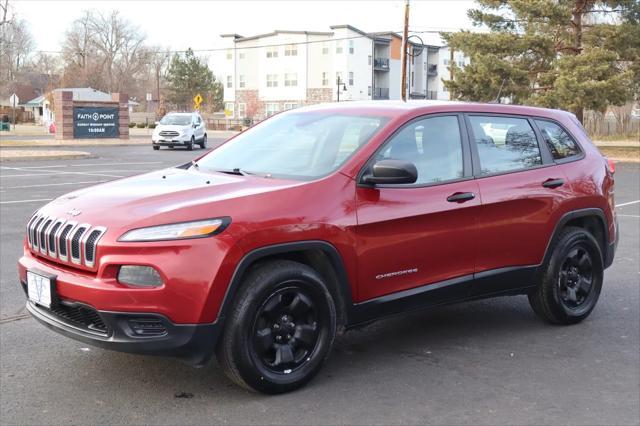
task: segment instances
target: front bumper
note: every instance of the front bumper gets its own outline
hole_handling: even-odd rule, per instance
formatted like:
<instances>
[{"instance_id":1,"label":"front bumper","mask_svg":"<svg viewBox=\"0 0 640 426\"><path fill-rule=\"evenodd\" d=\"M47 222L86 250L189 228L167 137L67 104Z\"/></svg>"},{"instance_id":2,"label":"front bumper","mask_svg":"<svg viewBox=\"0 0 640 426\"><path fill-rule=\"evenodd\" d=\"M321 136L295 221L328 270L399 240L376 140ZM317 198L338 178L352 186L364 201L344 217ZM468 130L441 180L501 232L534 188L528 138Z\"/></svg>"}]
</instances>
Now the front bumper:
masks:
<instances>
[{"instance_id":1,"label":"front bumper","mask_svg":"<svg viewBox=\"0 0 640 426\"><path fill-rule=\"evenodd\" d=\"M174 324L161 314L99 311L87 305L66 301L61 301L62 306L49 309L27 301L27 309L34 318L52 330L71 338L88 344L106 349L137 354L167 356L175 357L190 365L198 366L206 363L213 355L220 332L220 328L216 322L209 324Z\"/></svg>"}]
</instances>

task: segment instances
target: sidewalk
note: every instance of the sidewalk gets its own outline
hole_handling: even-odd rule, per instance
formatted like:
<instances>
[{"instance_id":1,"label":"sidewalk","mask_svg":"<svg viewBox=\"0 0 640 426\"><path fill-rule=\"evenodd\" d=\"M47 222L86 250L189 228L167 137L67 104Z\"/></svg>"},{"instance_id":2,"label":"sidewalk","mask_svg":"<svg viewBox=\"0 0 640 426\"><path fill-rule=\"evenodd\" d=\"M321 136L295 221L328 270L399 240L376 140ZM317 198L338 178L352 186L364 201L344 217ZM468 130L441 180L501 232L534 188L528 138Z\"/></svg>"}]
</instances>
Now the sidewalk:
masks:
<instances>
[{"instance_id":1,"label":"sidewalk","mask_svg":"<svg viewBox=\"0 0 640 426\"><path fill-rule=\"evenodd\" d=\"M82 151L65 151L43 150L20 150L2 149L0 152L0 162L10 161L33 160L73 159L89 157L90 153Z\"/></svg>"}]
</instances>

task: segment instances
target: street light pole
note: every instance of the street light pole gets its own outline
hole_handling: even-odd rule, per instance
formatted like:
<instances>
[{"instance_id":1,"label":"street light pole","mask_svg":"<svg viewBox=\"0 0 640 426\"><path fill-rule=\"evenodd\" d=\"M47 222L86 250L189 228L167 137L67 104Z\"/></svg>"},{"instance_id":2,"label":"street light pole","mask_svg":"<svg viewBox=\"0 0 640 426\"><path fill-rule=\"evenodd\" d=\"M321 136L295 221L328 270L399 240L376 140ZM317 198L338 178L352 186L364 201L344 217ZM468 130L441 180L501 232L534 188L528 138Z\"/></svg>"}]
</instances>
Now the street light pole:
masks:
<instances>
[{"instance_id":1,"label":"street light pole","mask_svg":"<svg viewBox=\"0 0 640 426\"><path fill-rule=\"evenodd\" d=\"M409 14L409 0L405 0L405 11L402 44L401 61L402 59L401 70L402 74L401 79L401 97L403 101L407 101L407 70L408 36Z\"/></svg>"},{"instance_id":2,"label":"street light pole","mask_svg":"<svg viewBox=\"0 0 640 426\"><path fill-rule=\"evenodd\" d=\"M337 78L337 102L340 102L340 85L342 84L342 89L343 91L347 91L346 85L343 81L342 83L340 77L339 75Z\"/></svg>"}]
</instances>

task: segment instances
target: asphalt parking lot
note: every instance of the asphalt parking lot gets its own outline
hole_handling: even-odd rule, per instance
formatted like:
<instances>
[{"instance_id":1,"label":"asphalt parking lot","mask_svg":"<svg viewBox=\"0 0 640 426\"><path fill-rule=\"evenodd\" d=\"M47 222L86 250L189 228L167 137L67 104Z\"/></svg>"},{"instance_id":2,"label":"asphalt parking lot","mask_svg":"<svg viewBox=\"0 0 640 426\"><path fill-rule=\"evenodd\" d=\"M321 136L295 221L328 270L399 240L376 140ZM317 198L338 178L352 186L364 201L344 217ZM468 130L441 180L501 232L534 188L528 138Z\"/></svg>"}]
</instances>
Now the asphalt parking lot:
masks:
<instances>
[{"instance_id":1,"label":"asphalt parking lot","mask_svg":"<svg viewBox=\"0 0 640 426\"><path fill-rule=\"evenodd\" d=\"M597 308L585 322L571 327L551 326L537 319L524 296L474 302L391 318L339 336L335 351L317 378L308 387L291 394L268 397L243 390L229 382L214 362L197 370L174 360L117 353L87 346L47 330L25 313L25 297L17 282L16 260L20 256L25 223L34 210L51 199L72 190L113 179L186 162L202 151L153 150L148 146L82 148L93 153L91 158L64 161L0 162L0 424L204 424L602 424L640 424L640 164L618 164L616 174L616 204L622 236L613 266L606 271L604 288Z\"/></svg>"}]
</instances>

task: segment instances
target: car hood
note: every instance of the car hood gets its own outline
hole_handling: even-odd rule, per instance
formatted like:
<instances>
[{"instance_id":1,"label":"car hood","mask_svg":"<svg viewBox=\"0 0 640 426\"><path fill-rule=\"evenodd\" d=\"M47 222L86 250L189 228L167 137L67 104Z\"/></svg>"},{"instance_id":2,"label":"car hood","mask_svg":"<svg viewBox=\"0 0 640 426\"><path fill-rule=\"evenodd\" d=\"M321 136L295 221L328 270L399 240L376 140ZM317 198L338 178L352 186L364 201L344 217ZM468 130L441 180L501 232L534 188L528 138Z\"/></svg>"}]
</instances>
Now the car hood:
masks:
<instances>
[{"instance_id":1,"label":"car hood","mask_svg":"<svg viewBox=\"0 0 640 426\"><path fill-rule=\"evenodd\" d=\"M156 126L155 131L157 134L161 131L175 131L182 132L190 129L190 125L164 125L160 124Z\"/></svg>"},{"instance_id":2,"label":"car hood","mask_svg":"<svg viewBox=\"0 0 640 426\"><path fill-rule=\"evenodd\" d=\"M76 191L59 197L45 206L40 211L49 216L88 223L95 226L105 226L111 229L125 228L129 229L138 227L231 215L227 202L241 203L246 197L249 203L251 196L272 191L277 191L304 184L298 181L279 180L254 176L240 176L214 172L207 173L192 169L171 168L122 179Z\"/></svg>"}]
</instances>

